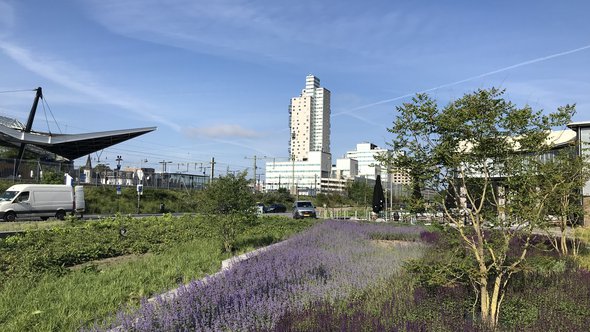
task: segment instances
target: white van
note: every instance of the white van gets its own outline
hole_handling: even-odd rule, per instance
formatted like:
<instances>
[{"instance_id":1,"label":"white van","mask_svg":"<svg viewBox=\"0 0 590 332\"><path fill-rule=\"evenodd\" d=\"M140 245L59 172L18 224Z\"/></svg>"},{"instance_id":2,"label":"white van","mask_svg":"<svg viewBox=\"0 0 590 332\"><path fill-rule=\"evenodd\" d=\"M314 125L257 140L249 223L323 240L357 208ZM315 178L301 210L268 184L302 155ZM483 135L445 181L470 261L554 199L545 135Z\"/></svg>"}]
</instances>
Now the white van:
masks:
<instances>
[{"instance_id":1,"label":"white van","mask_svg":"<svg viewBox=\"0 0 590 332\"><path fill-rule=\"evenodd\" d=\"M56 219L63 220L68 212L82 214L85 209L85 205L83 187L79 186L74 187L67 185L22 184L10 186L0 197L0 216L3 216L3 221L13 221L17 218L24 218L39 217L43 220L47 220L50 217L55 217Z\"/></svg>"}]
</instances>

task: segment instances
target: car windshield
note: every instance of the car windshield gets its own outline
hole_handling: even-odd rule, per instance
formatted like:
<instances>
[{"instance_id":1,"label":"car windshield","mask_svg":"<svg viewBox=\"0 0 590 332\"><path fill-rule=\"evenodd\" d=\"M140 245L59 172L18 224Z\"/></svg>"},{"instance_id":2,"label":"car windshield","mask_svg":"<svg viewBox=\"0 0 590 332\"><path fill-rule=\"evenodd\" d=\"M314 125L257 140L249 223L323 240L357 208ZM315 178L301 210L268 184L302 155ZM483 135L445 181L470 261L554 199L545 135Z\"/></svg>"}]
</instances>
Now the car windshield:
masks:
<instances>
[{"instance_id":1,"label":"car windshield","mask_svg":"<svg viewBox=\"0 0 590 332\"><path fill-rule=\"evenodd\" d=\"M312 203L310 202L298 202L297 205L297 207L313 207Z\"/></svg>"},{"instance_id":2,"label":"car windshield","mask_svg":"<svg viewBox=\"0 0 590 332\"><path fill-rule=\"evenodd\" d=\"M0 195L0 201L9 201L13 199L16 195L19 192L15 191L6 191Z\"/></svg>"}]
</instances>

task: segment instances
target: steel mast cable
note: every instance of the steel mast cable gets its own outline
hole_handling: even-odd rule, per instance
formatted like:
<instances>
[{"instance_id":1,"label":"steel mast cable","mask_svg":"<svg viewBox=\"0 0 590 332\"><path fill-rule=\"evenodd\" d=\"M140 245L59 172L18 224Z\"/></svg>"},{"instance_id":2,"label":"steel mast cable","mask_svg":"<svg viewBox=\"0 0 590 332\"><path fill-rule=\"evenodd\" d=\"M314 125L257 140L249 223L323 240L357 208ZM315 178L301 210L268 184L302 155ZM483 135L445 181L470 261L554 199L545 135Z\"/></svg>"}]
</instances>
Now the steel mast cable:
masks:
<instances>
[{"instance_id":1,"label":"steel mast cable","mask_svg":"<svg viewBox=\"0 0 590 332\"><path fill-rule=\"evenodd\" d=\"M0 91L0 93L8 93L23 92L27 92L36 91L36 89L24 89L22 90L10 90Z\"/></svg>"},{"instance_id":2,"label":"steel mast cable","mask_svg":"<svg viewBox=\"0 0 590 332\"><path fill-rule=\"evenodd\" d=\"M63 132L62 132L58 122L56 120L51 109L51 108L46 100L45 96L42 100L42 103L44 111L45 113L45 105L47 105L47 109L48 109L53 121L56 125L60 134L63 134ZM49 129L49 124L47 121L47 123Z\"/></svg>"}]
</instances>

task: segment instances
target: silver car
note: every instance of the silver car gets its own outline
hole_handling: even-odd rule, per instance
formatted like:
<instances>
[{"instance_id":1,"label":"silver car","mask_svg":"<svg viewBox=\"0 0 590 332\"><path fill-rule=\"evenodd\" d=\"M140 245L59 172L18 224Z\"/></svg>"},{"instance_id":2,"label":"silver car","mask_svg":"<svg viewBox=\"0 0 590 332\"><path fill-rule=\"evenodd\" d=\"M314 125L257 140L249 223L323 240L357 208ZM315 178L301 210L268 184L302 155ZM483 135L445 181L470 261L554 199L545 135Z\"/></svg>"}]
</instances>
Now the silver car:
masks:
<instances>
[{"instance_id":1,"label":"silver car","mask_svg":"<svg viewBox=\"0 0 590 332\"><path fill-rule=\"evenodd\" d=\"M309 201L297 201L294 203L293 212L293 218L296 219L307 218L305 217L311 218L315 218L317 217L315 208L314 208L313 204Z\"/></svg>"}]
</instances>

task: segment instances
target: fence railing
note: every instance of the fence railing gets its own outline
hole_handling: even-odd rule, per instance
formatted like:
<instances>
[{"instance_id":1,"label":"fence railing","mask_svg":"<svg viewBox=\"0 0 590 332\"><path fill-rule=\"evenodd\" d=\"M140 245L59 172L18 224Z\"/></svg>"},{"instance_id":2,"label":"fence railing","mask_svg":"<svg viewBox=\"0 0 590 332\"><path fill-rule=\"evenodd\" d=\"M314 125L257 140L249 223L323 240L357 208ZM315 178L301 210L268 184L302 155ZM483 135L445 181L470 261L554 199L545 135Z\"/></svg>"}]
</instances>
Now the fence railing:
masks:
<instances>
[{"instance_id":1,"label":"fence railing","mask_svg":"<svg viewBox=\"0 0 590 332\"><path fill-rule=\"evenodd\" d=\"M43 183L43 174L54 173L60 175L68 174L72 177L75 184L102 186L134 186L141 184L146 188L186 189L195 190L202 190L209 181L209 176L181 173L160 173L150 172L145 168L140 179L137 171L117 170L108 169L85 171L69 162L61 162L37 160L22 160L15 177L16 159L10 158L0 158L0 178L6 181L17 183Z\"/></svg>"}]
</instances>

